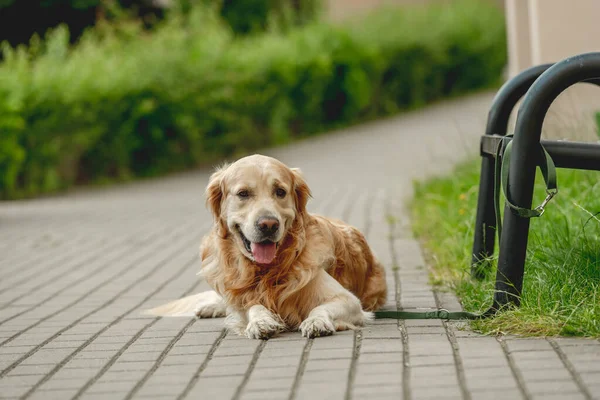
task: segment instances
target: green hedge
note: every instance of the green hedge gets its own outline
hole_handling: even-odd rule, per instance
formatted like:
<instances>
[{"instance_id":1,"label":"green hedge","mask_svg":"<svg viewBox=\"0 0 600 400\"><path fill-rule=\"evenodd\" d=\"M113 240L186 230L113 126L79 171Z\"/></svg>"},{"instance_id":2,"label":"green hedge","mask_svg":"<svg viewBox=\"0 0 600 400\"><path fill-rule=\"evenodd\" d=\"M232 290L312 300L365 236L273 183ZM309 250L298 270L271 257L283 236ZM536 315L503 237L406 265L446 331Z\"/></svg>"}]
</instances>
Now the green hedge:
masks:
<instances>
[{"instance_id":1,"label":"green hedge","mask_svg":"<svg viewBox=\"0 0 600 400\"><path fill-rule=\"evenodd\" d=\"M5 62L0 67L0 197L13 198L62 189L75 183L153 175L209 163L265 146L285 143L295 138L389 114L448 96L498 83L506 60L503 13L485 1L458 1L450 5L385 10L355 22L338 25L318 23L284 34L268 34L236 39L218 18L199 9L183 17L172 17L152 34L143 34L136 26L121 26L119 30L99 28L84 35L75 48L69 48L67 29L56 29L44 42L34 41L29 48L12 49L4 45Z\"/></svg>"},{"instance_id":2,"label":"green hedge","mask_svg":"<svg viewBox=\"0 0 600 400\"><path fill-rule=\"evenodd\" d=\"M323 4L321 0L246 0L242 1L236 0L203 0L208 4L212 6L216 5L219 13L222 18L235 33L241 35L260 33L270 30L275 27L284 30L303 25L317 19L321 12ZM183 5L192 5L195 0L179 0Z\"/></svg>"}]
</instances>

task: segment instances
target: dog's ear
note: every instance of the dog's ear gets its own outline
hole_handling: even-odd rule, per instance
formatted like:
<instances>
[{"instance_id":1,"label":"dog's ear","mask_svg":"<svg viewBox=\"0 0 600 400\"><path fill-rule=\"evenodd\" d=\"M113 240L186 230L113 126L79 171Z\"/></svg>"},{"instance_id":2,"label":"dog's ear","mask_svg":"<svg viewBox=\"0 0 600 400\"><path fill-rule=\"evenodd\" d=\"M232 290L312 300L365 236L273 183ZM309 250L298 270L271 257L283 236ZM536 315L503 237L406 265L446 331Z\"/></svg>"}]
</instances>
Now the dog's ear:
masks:
<instances>
[{"instance_id":1,"label":"dog's ear","mask_svg":"<svg viewBox=\"0 0 600 400\"><path fill-rule=\"evenodd\" d=\"M224 178L225 172L229 166L229 164L224 164L216 169L214 173L210 177L208 185L206 189L206 202L207 206L214 216L217 227L217 232L221 237L225 237L227 233L226 224L225 220L222 215L222 211L221 206L224 199L225 188L224 187Z\"/></svg>"},{"instance_id":2,"label":"dog's ear","mask_svg":"<svg viewBox=\"0 0 600 400\"><path fill-rule=\"evenodd\" d=\"M304 214L306 210L306 206L309 199L312 195L310 189L307 184L299 168L290 168L293 174L294 188L294 194L296 209L299 214Z\"/></svg>"}]
</instances>

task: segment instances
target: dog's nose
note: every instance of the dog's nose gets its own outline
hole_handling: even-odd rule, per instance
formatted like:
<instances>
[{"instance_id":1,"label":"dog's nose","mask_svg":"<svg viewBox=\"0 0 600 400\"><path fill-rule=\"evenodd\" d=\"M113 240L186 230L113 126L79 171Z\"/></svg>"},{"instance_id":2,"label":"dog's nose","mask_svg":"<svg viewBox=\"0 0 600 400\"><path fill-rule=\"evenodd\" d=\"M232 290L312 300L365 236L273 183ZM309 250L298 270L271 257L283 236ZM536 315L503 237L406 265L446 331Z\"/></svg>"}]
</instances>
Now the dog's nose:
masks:
<instances>
[{"instance_id":1,"label":"dog's nose","mask_svg":"<svg viewBox=\"0 0 600 400\"><path fill-rule=\"evenodd\" d=\"M257 226L260 231L265 234L272 234L276 232L278 230L279 226L279 222L276 218L272 217L260 217L257 221Z\"/></svg>"}]
</instances>

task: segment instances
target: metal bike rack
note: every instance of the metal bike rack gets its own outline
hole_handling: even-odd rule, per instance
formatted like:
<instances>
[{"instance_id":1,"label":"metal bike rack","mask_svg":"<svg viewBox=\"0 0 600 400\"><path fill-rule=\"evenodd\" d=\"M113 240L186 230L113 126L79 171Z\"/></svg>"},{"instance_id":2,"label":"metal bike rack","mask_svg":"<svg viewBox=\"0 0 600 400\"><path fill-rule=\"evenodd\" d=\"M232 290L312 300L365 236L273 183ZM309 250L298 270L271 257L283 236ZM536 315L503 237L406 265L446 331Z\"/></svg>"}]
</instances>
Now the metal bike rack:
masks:
<instances>
[{"instance_id":1,"label":"metal bike rack","mask_svg":"<svg viewBox=\"0 0 600 400\"><path fill-rule=\"evenodd\" d=\"M543 122L550 105L565 89L579 82L585 82L600 85L600 52L583 54L568 58L556 63L537 66L526 70L503 85L495 97L489 112L485 135L481 139L481 172L472 257L472 275L479 279L483 278L490 267L488 260L494 254L496 226L494 206L494 176L496 151L500 142L507 133L508 120L517 102L525 95L518 112L514 135L510 162L508 191L513 202L520 207L531 208L540 142L559 168L595 170L600 172L600 144L577 142L540 140ZM494 300L491 311L496 311L507 305L520 305L530 220L516 215L505 204L503 222L504 228L500 242Z\"/></svg>"}]
</instances>

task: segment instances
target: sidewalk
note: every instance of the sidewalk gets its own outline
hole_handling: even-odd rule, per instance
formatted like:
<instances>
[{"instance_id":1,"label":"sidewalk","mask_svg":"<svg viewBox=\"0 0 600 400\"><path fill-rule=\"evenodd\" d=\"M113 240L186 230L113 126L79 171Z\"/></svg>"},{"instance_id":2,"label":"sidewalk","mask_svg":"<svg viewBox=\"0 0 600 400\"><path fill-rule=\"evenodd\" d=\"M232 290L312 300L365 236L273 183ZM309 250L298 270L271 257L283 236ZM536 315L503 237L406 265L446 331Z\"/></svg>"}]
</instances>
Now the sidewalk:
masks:
<instances>
[{"instance_id":1,"label":"sidewalk","mask_svg":"<svg viewBox=\"0 0 600 400\"><path fill-rule=\"evenodd\" d=\"M212 221L204 205L203 191L211 171L201 170L161 179L102 189L86 190L42 200L0 203L0 399L306 399L573 399L600 399L600 341L580 339L532 339L480 336L455 323L432 320L379 320L361 331L337 333L330 337L307 340L292 332L267 341L255 341L224 332L222 320L164 319L142 316L141 311L182 295L209 289L195 274L199 267L196 247ZM460 304L451 294L432 291L419 245L411 236L409 219L404 207L412 192L412 180L447 172L458 161L476 153L492 96L489 92L441 104L393 118L302 141L289 147L264 151L303 171L315 197L308 203L311 211L341 218L360 228L388 271L389 293L388 307L416 308L442 307L458 311ZM388 224L392 214L398 223Z\"/></svg>"}]
</instances>

